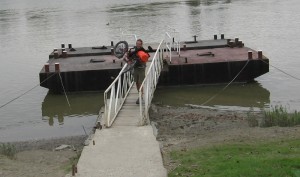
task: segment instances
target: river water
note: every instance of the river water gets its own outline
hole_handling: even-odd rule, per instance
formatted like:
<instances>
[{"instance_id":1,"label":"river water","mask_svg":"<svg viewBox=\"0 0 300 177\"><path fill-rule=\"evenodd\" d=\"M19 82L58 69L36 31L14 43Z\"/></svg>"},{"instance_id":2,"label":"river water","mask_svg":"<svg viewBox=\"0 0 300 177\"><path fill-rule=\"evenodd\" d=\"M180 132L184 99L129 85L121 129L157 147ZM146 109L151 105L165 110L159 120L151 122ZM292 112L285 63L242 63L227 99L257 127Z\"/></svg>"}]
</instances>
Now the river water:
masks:
<instances>
[{"instance_id":1,"label":"river water","mask_svg":"<svg viewBox=\"0 0 300 177\"><path fill-rule=\"evenodd\" d=\"M95 122L100 108L103 104L103 92L83 93L68 93L71 109L67 103L64 95L58 95L48 94L48 90L39 86L39 79L38 75L53 48L59 48L61 43L72 43L74 47L109 45L111 40L116 42L120 40L120 28L127 33L135 33L146 42L157 42L161 40L167 24L179 30L181 40L193 40L192 36L196 34L199 40L204 39L212 39L214 34L224 33L227 38L239 37L250 48L263 50L264 55L270 58L270 64L300 79L300 62L297 48L300 44L300 37L298 29L300 29L300 2L296 0L281 1L277 0L149 0L93 0L89 1L75 0L0 0L0 52L1 56L0 75L0 106L21 95L32 88L34 89L4 107L0 108L0 142L7 141L16 141L67 136L80 135L90 131ZM270 66L270 72L256 79L257 82L249 84L233 84L205 106L216 109L237 110L262 109L281 104L291 110L300 110L300 81L289 76ZM222 89L225 85L217 85L213 86L203 86L158 88L153 102L177 106L182 106L187 104L200 105Z\"/></svg>"}]
</instances>

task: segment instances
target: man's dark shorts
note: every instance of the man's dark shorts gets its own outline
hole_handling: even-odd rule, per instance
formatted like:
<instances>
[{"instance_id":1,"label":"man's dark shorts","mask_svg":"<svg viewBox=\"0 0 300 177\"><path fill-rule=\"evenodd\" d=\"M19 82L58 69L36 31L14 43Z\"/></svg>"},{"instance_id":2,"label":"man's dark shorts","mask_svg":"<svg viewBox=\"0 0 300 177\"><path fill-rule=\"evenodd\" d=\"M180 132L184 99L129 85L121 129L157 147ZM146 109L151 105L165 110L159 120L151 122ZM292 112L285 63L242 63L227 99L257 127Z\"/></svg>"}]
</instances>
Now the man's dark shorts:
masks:
<instances>
[{"instance_id":1,"label":"man's dark shorts","mask_svg":"<svg viewBox=\"0 0 300 177\"><path fill-rule=\"evenodd\" d=\"M134 68L133 77L134 77L134 81L137 83L142 84L143 81L145 77L145 67L141 68L137 67L138 68Z\"/></svg>"}]
</instances>

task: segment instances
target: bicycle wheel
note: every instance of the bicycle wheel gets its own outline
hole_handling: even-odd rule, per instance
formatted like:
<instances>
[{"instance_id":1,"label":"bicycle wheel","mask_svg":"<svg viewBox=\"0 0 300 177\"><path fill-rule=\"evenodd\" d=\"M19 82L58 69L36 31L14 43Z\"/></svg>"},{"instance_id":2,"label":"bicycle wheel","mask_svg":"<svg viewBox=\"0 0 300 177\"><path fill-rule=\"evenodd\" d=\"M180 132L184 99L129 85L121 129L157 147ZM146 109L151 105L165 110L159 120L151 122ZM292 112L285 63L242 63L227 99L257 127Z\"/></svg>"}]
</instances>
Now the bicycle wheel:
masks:
<instances>
[{"instance_id":1,"label":"bicycle wheel","mask_svg":"<svg viewBox=\"0 0 300 177\"><path fill-rule=\"evenodd\" d=\"M121 59L128 50L128 43L125 41L119 41L114 47L114 54L117 58Z\"/></svg>"}]
</instances>

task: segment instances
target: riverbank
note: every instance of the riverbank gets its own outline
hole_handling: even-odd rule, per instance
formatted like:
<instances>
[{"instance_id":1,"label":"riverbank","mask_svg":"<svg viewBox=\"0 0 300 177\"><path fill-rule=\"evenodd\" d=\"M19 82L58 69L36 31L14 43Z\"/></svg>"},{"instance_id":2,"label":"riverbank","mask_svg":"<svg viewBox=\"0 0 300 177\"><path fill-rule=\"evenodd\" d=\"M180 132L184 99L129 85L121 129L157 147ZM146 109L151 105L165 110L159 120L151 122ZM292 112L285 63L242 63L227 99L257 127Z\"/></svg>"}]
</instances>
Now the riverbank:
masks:
<instances>
[{"instance_id":1,"label":"riverbank","mask_svg":"<svg viewBox=\"0 0 300 177\"><path fill-rule=\"evenodd\" d=\"M150 119L157 129L157 139L160 144L163 157L164 167L170 172L174 170L178 165L170 156L170 152L175 151L185 151L196 148L200 149L214 146L215 145L223 145L235 143L240 143L257 144L265 142L279 141L285 139L300 139L300 126L290 127L275 127L263 128L258 126L261 121L262 112L253 112L251 113L243 111L227 111L211 109L206 109L194 106L176 107L152 104L150 111ZM64 177L68 172L70 175L70 166L76 158L80 155L86 136L64 137L63 138L18 142L13 142L18 152L15 159L12 160L2 155L0 157L0 176L11 177L17 176L30 177L34 176L59 177ZM70 147L59 151L54 151L54 149L63 144L71 145Z\"/></svg>"},{"instance_id":2,"label":"riverbank","mask_svg":"<svg viewBox=\"0 0 300 177\"><path fill-rule=\"evenodd\" d=\"M186 151L190 149L198 149L210 147L215 145L234 144L239 143L258 144L264 142L270 142L291 139L300 139L300 126L290 127L275 127L263 128L258 126L262 118L262 112L253 112L249 116L249 112L237 111L226 111L206 109L191 106L183 107L160 106L152 105L150 116L151 121L153 121L158 131L157 138L160 144L165 168L170 172L174 170L179 165L170 156L171 151Z\"/></svg>"},{"instance_id":3,"label":"riverbank","mask_svg":"<svg viewBox=\"0 0 300 177\"><path fill-rule=\"evenodd\" d=\"M9 177L14 177L18 176L27 177L64 177L68 173L70 173L70 166L72 165L73 161L77 159L81 152L86 136L76 136L72 137L64 137L60 138L39 140L35 140L20 142L15 142L9 143L15 146L17 152L14 159L11 159L3 155L0 155L0 176ZM59 150L54 149L62 145L69 145L67 148Z\"/></svg>"}]
</instances>

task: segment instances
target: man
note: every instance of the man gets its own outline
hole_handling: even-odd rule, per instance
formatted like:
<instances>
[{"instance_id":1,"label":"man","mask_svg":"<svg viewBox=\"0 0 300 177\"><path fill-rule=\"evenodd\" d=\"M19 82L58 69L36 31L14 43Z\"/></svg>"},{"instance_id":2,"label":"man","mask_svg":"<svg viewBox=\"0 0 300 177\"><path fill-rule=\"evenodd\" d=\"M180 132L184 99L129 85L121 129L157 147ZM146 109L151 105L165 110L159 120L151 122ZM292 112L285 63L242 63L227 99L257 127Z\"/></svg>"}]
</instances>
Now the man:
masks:
<instances>
[{"instance_id":1,"label":"man","mask_svg":"<svg viewBox=\"0 0 300 177\"><path fill-rule=\"evenodd\" d=\"M145 77L146 62L150 56L148 52L143 48L143 41L140 39L139 38L136 42L136 46L134 47L134 51L130 52L129 53L129 58L137 59L135 60L137 61L134 67L134 71L133 74L134 80L136 83L137 90L139 91L142 83ZM139 104L139 97L136 102L136 104ZM142 89L142 93L143 95L143 91Z\"/></svg>"}]
</instances>

